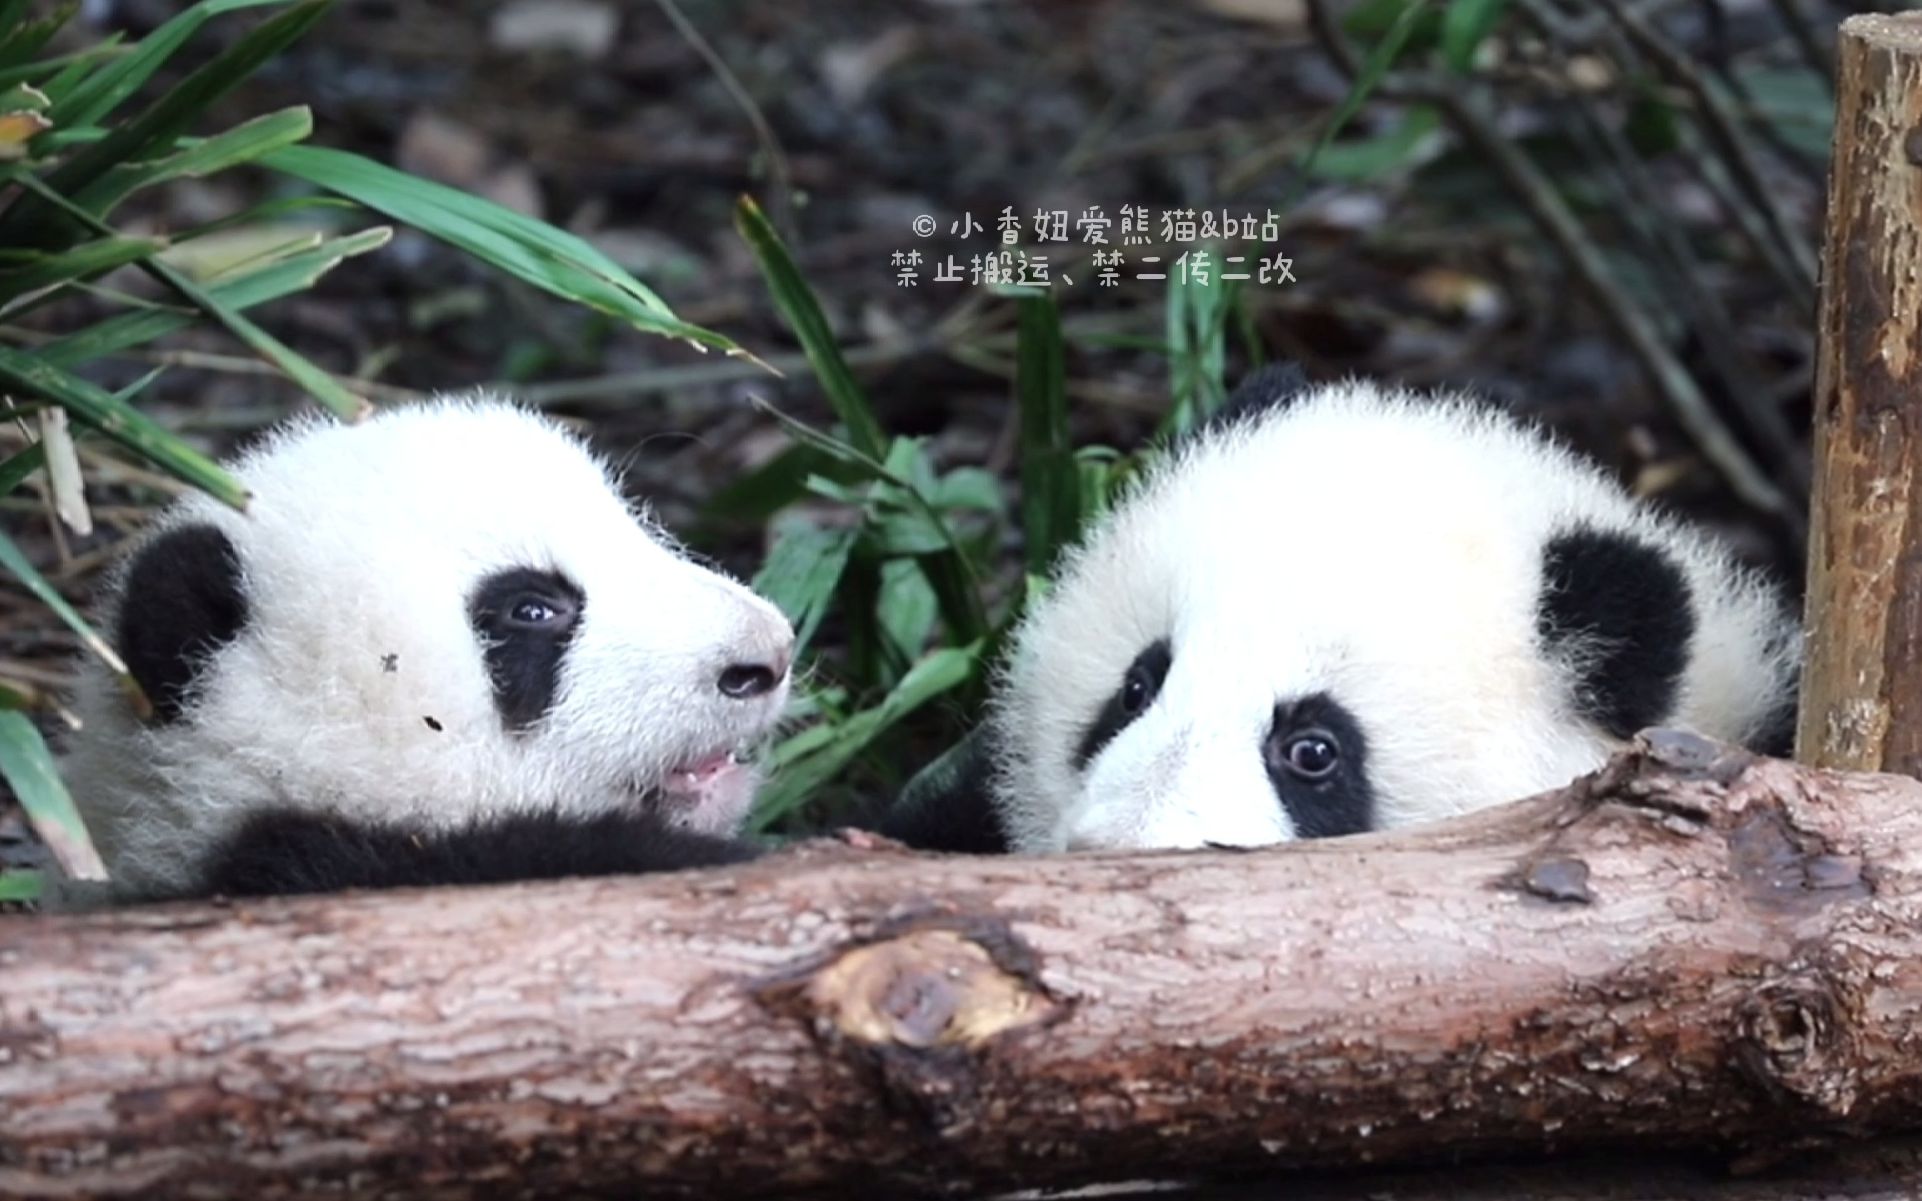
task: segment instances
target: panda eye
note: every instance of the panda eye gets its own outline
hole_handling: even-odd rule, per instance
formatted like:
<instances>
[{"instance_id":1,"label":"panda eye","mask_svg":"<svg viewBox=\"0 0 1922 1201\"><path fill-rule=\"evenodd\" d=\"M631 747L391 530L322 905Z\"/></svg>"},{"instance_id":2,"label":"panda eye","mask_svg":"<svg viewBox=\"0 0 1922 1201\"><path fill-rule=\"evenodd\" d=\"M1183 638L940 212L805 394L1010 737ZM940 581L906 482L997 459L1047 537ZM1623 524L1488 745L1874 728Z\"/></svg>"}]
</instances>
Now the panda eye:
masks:
<instances>
[{"instance_id":1,"label":"panda eye","mask_svg":"<svg viewBox=\"0 0 1922 1201\"><path fill-rule=\"evenodd\" d=\"M1315 729L1298 733L1290 737L1283 749L1283 761L1290 772L1302 780L1315 781L1326 779L1340 766L1340 745L1332 734L1325 730Z\"/></svg>"},{"instance_id":2,"label":"panda eye","mask_svg":"<svg viewBox=\"0 0 1922 1201\"><path fill-rule=\"evenodd\" d=\"M512 628L540 631L550 631L571 626L575 616L575 606L565 599L537 594L523 594L513 599L507 610L507 625Z\"/></svg>"},{"instance_id":3,"label":"panda eye","mask_svg":"<svg viewBox=\"0 0 1922 1201\"><path fill-rule=\"evenodd\" d=\"M1172 663L1172 647L1166 639L1156 641L1143 649L1126 670L1117 689L1107 697L1085 732L1071 759L1077 768L1083 767L1115 737L1132 723L1153 704L1169 673Z\"/></svg>"},{"instance_id":4,"label":"panda eye","mask_svg":"<svg viewBox=\"0 0 1922 1201\"><path fill-rule=\"evenodd\" d=\"M1137 716L1152 702L1159 688L1160 680L1146 665L1138 662L1126 674L1119 697L1121 713L1129 717Z\"/></svg>"},{"instance_id":5,"label":"panda eye","mask_svg":"<svg viewBox=\"0 0 1922 1201\"><path fill-rule=\"evenodd\" d=\"M517 624L531 626L548 625L559 617L554 607L541 598L533 597L525 597L516 601L510 611L510 619Z\"/></svg>"},{"instance_id":6,"label":"panda eye","mask_svg":"<svg viewBox=\"0 0 1922 1201\"><path fill-rule=\"evenodd\" d=\"M567 638L580 622L585 600L578 588L559 574L525 569L511 569L484 580L469 600L470 621L485 643L525 638L547 641Z\"/></svg>"},{"instance_id":7,"label":"panda eye","mask_svg":"<svg viewBox=\"0 0 1922 1201\"><path fill-rule=\"evenodd\" d=\"M1121 687L1112 701L1124 723L1137 717L1151 705L1168 675L1172 661L1171 649L1166 641L1158 641L1143 650L1131 664L1124 676Z\"/></svg>"}]
</instances>

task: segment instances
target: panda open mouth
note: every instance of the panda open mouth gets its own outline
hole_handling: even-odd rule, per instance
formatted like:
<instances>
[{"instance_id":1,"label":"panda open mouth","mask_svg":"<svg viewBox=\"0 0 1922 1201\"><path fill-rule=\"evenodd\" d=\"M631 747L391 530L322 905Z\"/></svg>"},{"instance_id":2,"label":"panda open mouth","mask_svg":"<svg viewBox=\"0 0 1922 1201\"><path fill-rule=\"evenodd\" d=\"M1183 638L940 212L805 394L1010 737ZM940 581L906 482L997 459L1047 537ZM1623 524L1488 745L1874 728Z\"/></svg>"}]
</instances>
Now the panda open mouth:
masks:
<instances>
[{"instance_id":1,"label":"panda open mouth","mask_svg":"<svg viewBox=\"0 0 1922 1201\"><path fill-rule=\"evenodd\" d=\"M755 766L744 751L733 749L713 753L671 767L662 777L658 790L668 819L689 829L718 833L732 833L746 814L758 783Z\"/></svg>"}]
</instances>

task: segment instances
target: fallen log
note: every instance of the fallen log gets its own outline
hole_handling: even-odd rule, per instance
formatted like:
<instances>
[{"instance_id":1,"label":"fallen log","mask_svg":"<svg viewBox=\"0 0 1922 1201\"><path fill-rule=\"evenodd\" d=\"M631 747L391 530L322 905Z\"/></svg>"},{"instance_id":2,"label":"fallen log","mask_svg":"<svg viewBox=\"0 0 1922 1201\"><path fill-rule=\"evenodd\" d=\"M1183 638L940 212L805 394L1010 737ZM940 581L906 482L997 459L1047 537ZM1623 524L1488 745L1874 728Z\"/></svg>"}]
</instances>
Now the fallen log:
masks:
<instances>
[{"instance_id":1,"label":"fallen log","mask_svg":"<svg viewBox=\"0 0 1922 1201\"><path fill-rule=\"evenodd\" d=\"M742 867L665 876L134 910L0 921L0 1196L291 1197L752 1196L806 1190L1032 1187L1231 1169L1269 1172L1627 1148L1777 1156L1836 1137L1922 1126L1922 785L1892 776L1825 774L1656 731L1599 774L1564 790L1425 829L1257 851L963 860L820 842Z\"/></svg>"}]
</instances>

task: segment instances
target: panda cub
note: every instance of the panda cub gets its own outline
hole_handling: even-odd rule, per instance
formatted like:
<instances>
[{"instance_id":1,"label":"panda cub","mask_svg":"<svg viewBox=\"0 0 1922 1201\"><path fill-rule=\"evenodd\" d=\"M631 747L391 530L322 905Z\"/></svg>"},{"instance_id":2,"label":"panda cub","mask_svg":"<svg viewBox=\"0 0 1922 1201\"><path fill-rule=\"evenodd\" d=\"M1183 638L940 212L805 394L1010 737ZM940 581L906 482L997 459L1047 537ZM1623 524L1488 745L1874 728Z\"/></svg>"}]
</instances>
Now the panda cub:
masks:
<instances>
[{"instance_id":1,"label":"panda cub","mask_svg":"<svg viewBox=\"0 0 1922 1201\"><path fill-rule=\"evenodd\" d=\"M1424 398L1362 382L1310 385L1293 368L1268 368L1243 385L1222 412L1172 452L1066 559L1018 631L968 768L904 801L883 830L914 845L965 851L1246 846L1399 827L1537 793L1592 770L1641 727L1674 723L1729 741L1776 750L1790 729L1801 636L1780 594L1707 537L1637 502L1603 472L1512 417L1457 397Z\"/></svg>"},{"instance_id":2,"label":"panda cub","mask_svg":"<svg viewBox=\"0 0 1922 1201\"><path fill-rule=\"evenodd\" d=\"M279 893L640 871L741 860L753 852L734 838L757 785L744 754L770 731L787 697L793 633L781 612L737 583L688 559L649 518L629 508L607 468L556 424L507 404L476 397L390 410L356 426L309 418L284 428L231 467L253 498L244 513L195 494L168 508L110 584L104 627L152 704L145 720L97 663L84 667L75 706L84 723L62 770L112 874L111 900ZM68 884L66 903L98 899Z\"/></svg>"}]
</instances>

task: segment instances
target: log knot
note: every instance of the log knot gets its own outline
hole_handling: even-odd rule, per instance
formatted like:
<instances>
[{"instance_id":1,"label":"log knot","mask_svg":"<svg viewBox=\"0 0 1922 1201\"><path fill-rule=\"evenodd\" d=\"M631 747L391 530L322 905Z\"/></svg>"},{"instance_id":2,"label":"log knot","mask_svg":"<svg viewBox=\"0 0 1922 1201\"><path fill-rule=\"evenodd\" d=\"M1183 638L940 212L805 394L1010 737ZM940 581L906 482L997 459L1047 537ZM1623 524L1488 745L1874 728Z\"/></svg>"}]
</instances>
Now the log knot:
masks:
<instances>
[{"instance_id":1,"label":"log knot","mask_svg":"<svg viewBox=\"0 0 1922 1201\"><path fill-rule=\"evenodd\" d=\"M1072 1004L1056 997L1040 982L1036 955L1000 919L940 916L892 922L867 940L832 951L760 985L755 991L765 1005L801 1016L818 1042L871 1073L891 1109L917 1115L943 1137L971 1128L981 1117L978 1102L990 1052L1012 1034L1056 1023L1068 1015Z\"/></svg>"},{"instance_id":2,"label":"log knot","mask_svg":"<svg viewBox=\"0 0 1922 1201\"><path fill-rule=\"evenodd\" d=\"M1005 970L981 944L952 929L925 929L850 949L814 973L804 992L818 1020L830 1023L840 1035L870 1044L917 1048L952 1046L977 1049L999 1034L1036 1023L1049 1015L1056 1005L1024 975Z\"/></svg>"},{"instance_id":3,"label":"log knot","mask_svg":"<svg viewBox=\"0 0 1922 1201\"><path fill-rule=\"evenodd\" d=\"M1858 1096L1858 1083L1844 1046L1846 1017L1839 995L1819 976L1802 975L1765 984L1740 1007L1735 1061L1749 1079L1777 1101L1791 1101L1815 1108L1828 1118L1847 1118Z\"/></svg>"}]
</instances>

